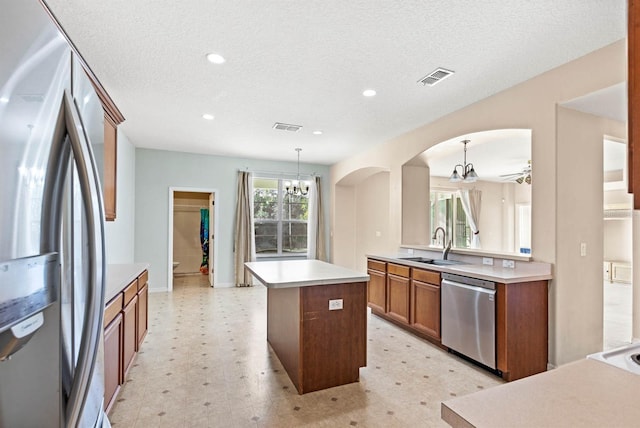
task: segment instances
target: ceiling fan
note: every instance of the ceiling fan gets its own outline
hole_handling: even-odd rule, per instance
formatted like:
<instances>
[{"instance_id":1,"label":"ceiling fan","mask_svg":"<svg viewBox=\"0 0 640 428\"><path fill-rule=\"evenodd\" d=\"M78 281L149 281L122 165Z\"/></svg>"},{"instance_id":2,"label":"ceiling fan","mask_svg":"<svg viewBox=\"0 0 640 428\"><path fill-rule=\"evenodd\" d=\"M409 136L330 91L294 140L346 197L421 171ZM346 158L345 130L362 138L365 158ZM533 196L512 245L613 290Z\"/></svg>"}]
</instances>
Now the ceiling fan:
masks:
<instances>
[{"instance_id":1,"label":"ceiling fan","mask_svg":"<svg viewBox=\"0 0 640 428\"><path fill-rule=\"evenodd\" d=\"M532 180L531 175L532 169L531 164L531 160L529 160L526 167L523 168L521 172L509 174L499 176L505 181L514 181L519 184L525 183L530 185Z\"/></svg>"}]
</instances>

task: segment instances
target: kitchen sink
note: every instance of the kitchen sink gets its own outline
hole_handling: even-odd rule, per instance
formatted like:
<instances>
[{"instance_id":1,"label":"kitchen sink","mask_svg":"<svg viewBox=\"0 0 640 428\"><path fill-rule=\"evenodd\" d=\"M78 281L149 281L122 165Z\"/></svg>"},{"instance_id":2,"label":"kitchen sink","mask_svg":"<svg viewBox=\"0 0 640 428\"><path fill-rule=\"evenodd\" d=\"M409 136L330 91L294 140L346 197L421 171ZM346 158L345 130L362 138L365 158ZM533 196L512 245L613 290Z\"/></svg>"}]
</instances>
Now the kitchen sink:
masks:
<instances>
[{"instance_id":1,"label":"kitchen sink","mask_svg":"<svg viewBox=\"0 0 640 428\"><path fill-rule=\"evenodd\" d=\"M422 257L404 257L399 260L404 260L422 263L428 264L445 266L448 265L452 265L465 264L465 262L455 260L433 259Z\"/></svg>"},{"instance_id":2,"label":"kitchen sink","mask_svg":"<svg viewBox=\"0 0 640 428\"><path fill-rule=\"evenodd\" d=\"M601 361L627 371L640 375L640 366L638 354L640 353L640 343L633 343L635 344L628 345L615 349L611 350L588 355L587 358Z\"/></svg>"}]
</instances>

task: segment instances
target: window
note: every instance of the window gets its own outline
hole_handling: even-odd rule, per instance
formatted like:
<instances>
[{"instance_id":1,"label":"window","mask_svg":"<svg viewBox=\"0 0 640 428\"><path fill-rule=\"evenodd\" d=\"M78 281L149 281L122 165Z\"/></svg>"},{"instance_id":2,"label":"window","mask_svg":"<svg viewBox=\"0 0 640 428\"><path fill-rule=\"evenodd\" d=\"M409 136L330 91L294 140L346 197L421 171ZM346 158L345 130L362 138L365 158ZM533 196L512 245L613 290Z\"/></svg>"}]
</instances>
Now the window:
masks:
<instances>
[{"instance_id":1,"label":"window","mask_svg":"<svg viewBox=\"0 0 640 428\"><path fill-rule=\"evenodd\" d=\"M441 227L446 231L447 240L451 239L453 247L460 248L469 248L471 244L471 231L460 199L456 192L452 191L434 191L430 193L431 209L431 229L432 233L436 228ZM433 244L441 245L441 241Z\"/></svg>"},{"instance_id":2,"label":"window","mask_svg":"<svg viewBox=\"0 0 640 428\"><path fill-rule=\"evenodd\" d=\"M255 246L257 256L268 256L272 257L281 256L307 255L307 248L308 197L288 195L284 189L283 179L271 178L260 178L256 177L253 181Z\"/></svg>"}]
</instances>

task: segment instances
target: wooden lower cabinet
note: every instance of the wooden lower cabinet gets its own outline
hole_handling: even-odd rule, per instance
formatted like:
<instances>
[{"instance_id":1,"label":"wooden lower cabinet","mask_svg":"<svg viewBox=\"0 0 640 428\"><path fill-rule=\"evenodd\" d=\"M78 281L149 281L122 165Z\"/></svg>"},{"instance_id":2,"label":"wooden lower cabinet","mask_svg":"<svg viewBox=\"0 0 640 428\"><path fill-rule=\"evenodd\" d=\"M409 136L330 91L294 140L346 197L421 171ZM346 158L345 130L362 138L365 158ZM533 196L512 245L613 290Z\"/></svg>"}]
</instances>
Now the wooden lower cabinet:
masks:
<instances>
[{"instance_id":1,"label":"wooden lower cabinet","mask_svg":"<svg viewBox=\"0 0 640 428\"><path fill-rule=\"evenodd\" d=\"M123 382L122 375L122 339L123 333L122 322L123 316L119 313L107 327L104 332L104 371L105 391L104 395L105 401L105 409L108 413L115 401L114 399L120 388L120 386Z\"/></svg>"},{"instance_id":2,"label":"wooden lower cabinet","mask_svg":"<svg viewBox=\"0 0 640 428\"><path fill-rule=\"evenodd\" d=\"M410 279L407 277L391 274L387 274L387 314L391 317L405 323L409 323L410 299Z\"/></svg>"},{"instance_id":3,"label":"wooden lower cabinet","mask_svg":"<svg viewBox=\"0 0 640 428\"><path fill-rule=\"evenodd\" d=\"M123 320L123 360L124 374L126 375L133 361L136 351L138 340L136 326L136 314L138 299L137 294L131 300L122 310Z\"/></svg>"},{"instance_id":4,"label":"wooden lower cabinet","mask_svg":"<svg viewBox=\"0 0 640 428\"><path fill-rule=\"evenodd\" d=\"M105 325L104 334L105 393L104 397L105 411L109 411L132 363L136 354L139 350L148 330L148 273L146 269L142 274L126 286L121 292L116 295L105 305L104 320Z\"/></svg>"},{"instance_id":5,"label":"wooden lower cabinet","mask_svg":"<svg viewBox=\"0 0 640 428\"><path fill-rule=\"evenodd\" d=\"M148 330L148 285L145 283L139 290L137 295L138 299L136 316L137 334L136 351L139 350Z\"/></svg>"},{"instance_id":6,"label":"wooden lower cabinet","mask_svg":"<svg viewBox=\"0 0 640 428\"><path fill-rule=\"evenodd\" d=\"M413 280L411 286L412 296L411 326L440 341L440 286Z\"/></svg>"},{"instance_id":7,"label":"wooden lower cabinet","mask_svg":"<svg viewBox=\"0 0 640 428\"><path fill-rule=\"evenodd\" d=\"M367 272L370 277L367 287L367 298L368 306L376 312L386 312L386 263L374 260L368 260L367 266L368 268Z\"/></svg>"},{"instance_id":8,"label":"wooden lower cabinet","mask_svg":"<svg viewBox=\"0 0 640 428\"><path fill-rule=\"evenodd\" d=\"M496 283L496 350L497 368L502 372L502 376L505 380L510 381L546 371L548 356L548 280L509 284Z\"/></svg>"}]
</instances>

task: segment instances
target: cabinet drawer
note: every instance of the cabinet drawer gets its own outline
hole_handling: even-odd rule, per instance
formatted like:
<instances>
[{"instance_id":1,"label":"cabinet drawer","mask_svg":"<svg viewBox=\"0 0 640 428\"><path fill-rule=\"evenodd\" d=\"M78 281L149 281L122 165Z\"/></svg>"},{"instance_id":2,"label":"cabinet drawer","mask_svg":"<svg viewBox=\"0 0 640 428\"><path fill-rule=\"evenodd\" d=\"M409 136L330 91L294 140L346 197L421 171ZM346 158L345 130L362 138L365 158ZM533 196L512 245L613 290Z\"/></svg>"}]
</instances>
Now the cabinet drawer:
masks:
<instances>
[{"instance_id":1,"label":"cabinet drawer","mask_svg":"<svg viewBox=\"0 0 640 428\"><path fill-rule=\"evenodd\" d=\"M368 259L367 265L368 269L377 270L377 271L386 272L386 263L381 261L374 260Z\"/></svg>"},{"instance_id":2,"label":"cabinet drawer","mask_svg":"<svg viewBox=\"0 0 640 428\"><path fill-rule=\"evenodd\" d=\"M148 271L145 270L138 278L137 283L138 281L138 290L141 290L148 281Z\"/></svg>"},{"instance_id":3,"label":"cabinet drawer","mask_svg":"<svg viewBox=\"0 0 640 428\"><path fill-rule=\"evenodd\" d=\"M106 305L104 313L104 320L103 325L108 326L115 317L119 314L122 309L123 305L123 295L124 294L120 293L115 297Z\"/></svg>"},{"instance_id":4,"label":"cabinet drawer","mask_svg":"<svg viewBox=\"0 0 640 428\"><path fill-rule=\"evenodd\" d=\"M125 288L124 293L124 305L126 306L137 293L138 291L138 283L137 279L133 281Z\"/></svg>"},{"instance_id":5,"label":"cabinet drawer","mask_svg":"<svg viewBox=\"0 0 640 428\"><path fill-rule=\"evenodd\" d=\"M388 263L388 273L408 278L409 276L410 271L410 267Z\"/></svg>"},{"instance_id":6,"label":"cabinet drawer","mask_svg":"<svg viewBox=\"0 0 640 428\"><path fill-rule=\"evenodd\" d=\"M426 283L440 286L440 274L439 272L423 270L414 268L412 272L412 279Z\"/></svg>"}]
</instances>

